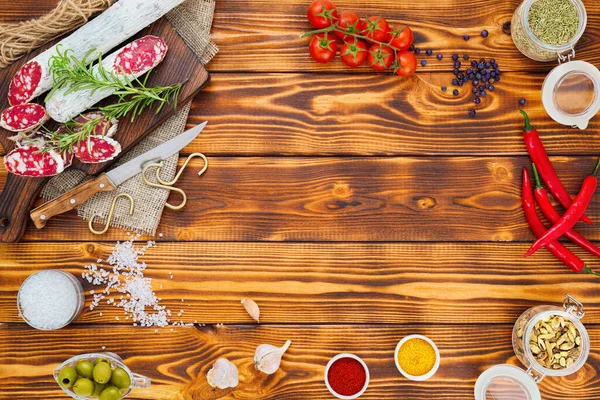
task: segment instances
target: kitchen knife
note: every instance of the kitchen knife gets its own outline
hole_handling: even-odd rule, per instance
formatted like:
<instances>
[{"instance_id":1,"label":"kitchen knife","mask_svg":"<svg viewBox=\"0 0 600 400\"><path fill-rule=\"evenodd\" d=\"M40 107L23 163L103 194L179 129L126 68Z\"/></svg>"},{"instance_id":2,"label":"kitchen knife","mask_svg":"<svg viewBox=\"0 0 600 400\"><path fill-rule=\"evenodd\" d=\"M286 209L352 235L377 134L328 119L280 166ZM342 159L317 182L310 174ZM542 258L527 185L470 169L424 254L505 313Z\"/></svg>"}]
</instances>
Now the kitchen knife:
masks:
<instances>
[{"instance_id":1,"label":"kitchen knife","mask_svg":"<svg viewBox=\"0 0 600 400\"><path fill-rule=\"evenodd\" d=\"M84 183L65 193L59 197L42 205L31 211L30 216L37 228L40 229L44 227L49 219L55 216L71 210L82 204L97 193L115 190L117 186L136 175L142 172L143 166L149 162L156 162L163 160L176 153L190 143L203 129L208 122L204 122L145 153L106 173L101 174L91 180Z\"/></svg>"}]
</instances>

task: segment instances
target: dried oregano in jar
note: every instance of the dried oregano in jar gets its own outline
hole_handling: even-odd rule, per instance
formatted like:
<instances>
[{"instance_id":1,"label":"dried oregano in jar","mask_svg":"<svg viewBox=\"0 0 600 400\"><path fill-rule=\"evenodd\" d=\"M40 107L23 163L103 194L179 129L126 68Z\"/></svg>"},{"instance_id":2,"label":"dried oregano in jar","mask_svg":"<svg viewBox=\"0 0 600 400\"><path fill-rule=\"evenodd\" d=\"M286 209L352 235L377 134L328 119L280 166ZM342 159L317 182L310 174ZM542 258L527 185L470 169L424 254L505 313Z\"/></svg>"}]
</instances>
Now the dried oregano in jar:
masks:
<instances>
[{"instance_id":1,"label":"dried oregano in jar","mask_svg":"<svg viewBox=\"0 0 600 400\"><path fill-rule=\"evenodd\" d=\"M549 61L556 60L560 54L569 52L582 35L587 21L585 8L581 0L525 0L517 9L513 15L511 26L511 35L516 46L525 56L540 61Z\"/></svg>"}]
</instances>

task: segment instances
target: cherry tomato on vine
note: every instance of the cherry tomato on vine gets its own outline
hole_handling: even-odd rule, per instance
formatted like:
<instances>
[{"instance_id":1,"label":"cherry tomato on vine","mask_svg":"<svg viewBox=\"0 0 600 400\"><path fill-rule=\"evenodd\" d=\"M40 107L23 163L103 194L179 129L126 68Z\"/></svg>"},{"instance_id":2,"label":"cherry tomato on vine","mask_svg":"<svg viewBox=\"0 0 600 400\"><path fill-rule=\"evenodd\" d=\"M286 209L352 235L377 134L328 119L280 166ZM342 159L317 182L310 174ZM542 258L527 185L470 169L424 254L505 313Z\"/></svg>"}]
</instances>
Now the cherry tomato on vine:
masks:
<instances>
[{"instance_id":1,"label":"cherry tomato on vine","mask_svg":"<svg viewBox=\"0 0 600 400\"><path fill-rule=\"evenodd\" d=\"M398 54L398 58L394 66L396 74L400 76L407 77L411 75L416 71L417 65L417 61L416 57L412 52L404 51Z\"/></svg>"},{"instance_id":2,"label":"cherry tomato on vine","mask_svg":"<svg viewBox=\"0 0 600 400\"><path fill-rule=\"evenodd\" d=\"M412 45L413 39L413 33L410 27L401 25L396 25L394 28L389 30L388 37L388 42L390 46L394 47L398 50L403 51L407 50Z\"/></svg>"},{"instance_id":3,"label":"cherry tomato on vine","mask_svg":"<svg viewBox=\"0 0 600 400\"><path fill-rule=\"evenodd\" d=\"M374 70L379 71L383 71L389 68L392 64L394 60L394 52L390 47L386 46L382 46L378 44L374 44L369 48L368 53L367 62Z\"/></svg>"},{"instance_id":4,"label":"cherry tomato on vine","mask_svg":"<svg viewBox=\"0 0 600 400\"><path fill-rule=\"evenodd\" d=\"M330 26L337 17L337 11L335 5L329 0L314 0L310 5L307 11L307 16L308 20L313 27L318 28L324 28Z\"/></svg>"},{"instance_id":5,"label":"cherry tomato on vine","mask_svg":"<svg viewBox=\"0 0 600 400\"><path fill-rule=\"evenodd\" d=\"M312 58L316 61L322 63L327 63L333 60L335 56L337 49L337 43L334 37L329 33L322 33L314 36L311 40L309 46L309 51Z\"/></svg>"},{"instance_id":6,"label":"cherry tomato on vine","mask_svg":"<svg viewBox=\"0 0 600 400\"><path fill-rule=\"evenodd\" d=\"M334 32L336 36L345 41L355 38L350 34L361 34L361 31L364 29L363 22L358 16L357 14L351 11L344 11L338 14L338 27L345 31L344 33L337 31Z\"/></svg>"},{"instance_id":7,"label":"cherry tomato on vine","mask_svg":"<svg viewBox=\"0 0 600 400\"><path fill-rule=\"evenodd\" d=\"M367 57L368 52L366 43L354 37L344 43L341 48L340 53L342 61L349 67L357 67L363 64Z\"/></svg>"},{"instance_id":8,"label":"cherry tomato on vine","mask_svg":"<svg viewBox=\"0 0 600 400\"><path fill-rule=\"evenodd\" d=\"M364 24L363 35L368 37L370 39L381 42L385 42L388 38L389 26L387 22L383 17L379 17L371 16L366 19Z\"/></svg>"}]
</instances>

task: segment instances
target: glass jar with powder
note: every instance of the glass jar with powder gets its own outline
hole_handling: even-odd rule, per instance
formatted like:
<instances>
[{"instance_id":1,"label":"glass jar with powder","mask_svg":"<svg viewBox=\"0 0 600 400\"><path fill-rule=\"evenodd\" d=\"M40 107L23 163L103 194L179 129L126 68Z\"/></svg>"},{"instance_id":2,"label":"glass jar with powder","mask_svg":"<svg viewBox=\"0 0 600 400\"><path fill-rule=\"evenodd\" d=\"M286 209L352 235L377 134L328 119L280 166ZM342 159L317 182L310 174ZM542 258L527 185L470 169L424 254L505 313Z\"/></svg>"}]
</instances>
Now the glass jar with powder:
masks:
<instances>
[{"instance_id":1,"label":"glass jar with powder","mask_svg":"<svg viewBox=\"0 0 600 400\"><path fill-rule=\"evenodd\" d=\"M574 52L575 45L584 33L587 22L586 10L581 0L525 0L516 10L513 15L511 25L511 36L516 47L526 56L532 59L543 62L554 61L561 56Z\"/></svg>"},{"instance_id":2,"label":"glass jar with powder","mask_svg":"<svg viewBox=\"0 0 600 400\"><path fill-rule=\"evenodd\" d=\"M85 299L83 288L81 284L73 274L60 270L44 270L31 275L22 283L17 296L17 304L20 316L32 327L42 330L53 330L62 328L72 322L83 310Z\"/></svg>"}]
</instances>

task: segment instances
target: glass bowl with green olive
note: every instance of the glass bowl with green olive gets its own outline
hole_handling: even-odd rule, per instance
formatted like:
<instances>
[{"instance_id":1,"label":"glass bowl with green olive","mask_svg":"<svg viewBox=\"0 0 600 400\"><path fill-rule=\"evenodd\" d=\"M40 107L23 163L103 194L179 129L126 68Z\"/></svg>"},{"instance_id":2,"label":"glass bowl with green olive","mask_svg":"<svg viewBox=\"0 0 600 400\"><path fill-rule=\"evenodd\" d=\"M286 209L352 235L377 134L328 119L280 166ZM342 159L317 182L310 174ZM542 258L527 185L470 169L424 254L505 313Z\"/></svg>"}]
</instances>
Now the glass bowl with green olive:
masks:
<instances>
[{"instance_id":1,"label":"glass bowl with green olive","mask_svg":"<svg viewBox=\"0 0 600 400\"><path fill-rule=\"evenodd\" d=\"M53 374L54 378L61 388L71 397L80 400L96 399L103 400L120 400L128 395L133 388L150 388L150 378L134 373L125 365L120 357L113 353L90 353L73 357L65 361L55 369Z\"/></svg>"}]
</instances>

